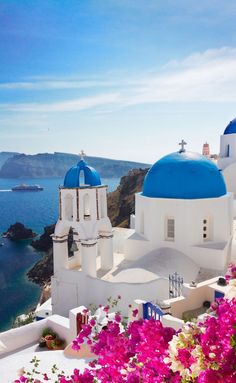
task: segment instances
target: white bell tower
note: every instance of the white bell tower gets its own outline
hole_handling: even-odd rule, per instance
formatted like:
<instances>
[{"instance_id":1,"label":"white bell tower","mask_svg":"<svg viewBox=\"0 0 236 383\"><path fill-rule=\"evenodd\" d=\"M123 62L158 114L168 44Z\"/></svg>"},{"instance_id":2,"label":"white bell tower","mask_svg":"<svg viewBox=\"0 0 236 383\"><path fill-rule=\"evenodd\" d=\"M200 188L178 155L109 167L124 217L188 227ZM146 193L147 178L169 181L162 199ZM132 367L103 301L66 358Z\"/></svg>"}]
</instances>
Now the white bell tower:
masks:
<instances>
[{"instance_id":1,"label":"white bell tower","mask_svg":"<svg viewBox=\"0 0 236 383\"><path fill-rule=\"evenodd\" d=\"M70 169L65 176L64 185L59 191L59 217L53 237L54 276L59 277L60 273L69 270L78 271L92 277L97 277L97 269L110 270L113 266L113 240L112 227L109 219L107 215L107 186L101 184L100 178L97 172L84 161L84 151L80 153L81 159L78 164Z\"/></svg>"}]
</instances>

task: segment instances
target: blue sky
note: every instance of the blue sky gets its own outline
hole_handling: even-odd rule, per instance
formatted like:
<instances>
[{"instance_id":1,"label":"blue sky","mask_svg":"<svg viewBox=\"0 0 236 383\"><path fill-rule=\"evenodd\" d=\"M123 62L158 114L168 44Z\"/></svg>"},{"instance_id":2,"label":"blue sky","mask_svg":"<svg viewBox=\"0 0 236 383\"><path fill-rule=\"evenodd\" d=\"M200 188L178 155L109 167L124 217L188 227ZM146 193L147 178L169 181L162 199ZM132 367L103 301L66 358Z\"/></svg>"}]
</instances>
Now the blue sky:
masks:
<instances>
[{"instance_id":1,"label":"blue sky","mask_svg":"<svg viewBox=\"0 0 236 383\"><path fill-rule=\"evenodd\" d=\"M201 151L202 144L206 141L210 143L212 152L218 152L220 135L229 121L236 116L236 1L206 0L197 2L192 0L62 0L58 1L48 0L1 0L0 5L0 115L1 149L31 153L60 151L78 153L82 147L90 155L134 160L152 163L161 156L178 148L178 143L183 137L188 143L188 150Z\"/></svg>"}]
</instances>

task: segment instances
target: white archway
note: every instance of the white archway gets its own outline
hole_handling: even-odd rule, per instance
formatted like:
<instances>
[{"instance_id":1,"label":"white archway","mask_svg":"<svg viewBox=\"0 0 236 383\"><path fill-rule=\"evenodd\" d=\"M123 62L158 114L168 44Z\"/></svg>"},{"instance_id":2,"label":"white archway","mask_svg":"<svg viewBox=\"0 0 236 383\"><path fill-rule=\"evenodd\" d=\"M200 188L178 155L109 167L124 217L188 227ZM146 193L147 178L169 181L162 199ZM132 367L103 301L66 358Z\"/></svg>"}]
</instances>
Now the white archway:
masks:
<instances>
[{"instance_id":1,"label":"white archway","mask_svg":"<svg viewBox=\"0 0 236 383\"><path fill-rule=\"evenodd\" d=\"M83 215L85 220L87 220L91 218L90 201L90 197L88 193L86 193L83 197Z\"/></svg>"},{"instance_id":2,"label":"white archway","mask_svg":"<svg viewBox=\"0 0 236 383\"><path fill-rule=\"evenodd\" d=\"M69 221L73 221L73 197L69 194L67 194L64 199L64 203L65 209L64 207L65 215L65 219Z\"/></svg>"}]
</instances>

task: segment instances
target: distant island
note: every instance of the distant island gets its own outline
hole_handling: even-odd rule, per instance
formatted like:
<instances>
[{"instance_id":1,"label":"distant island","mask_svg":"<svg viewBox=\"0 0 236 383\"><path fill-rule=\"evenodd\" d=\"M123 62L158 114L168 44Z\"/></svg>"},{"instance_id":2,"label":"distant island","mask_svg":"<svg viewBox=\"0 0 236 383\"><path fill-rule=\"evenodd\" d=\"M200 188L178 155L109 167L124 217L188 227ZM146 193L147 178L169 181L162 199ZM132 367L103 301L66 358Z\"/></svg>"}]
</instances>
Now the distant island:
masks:
<instances>
[{"instance_id":1,"label":"distant island","mask_svg":"<svg viewBox=\"0 0 236 383\"><path fill-rule=\"evenodd\" d=\"M7 152L0 152L0 178L49 178L64 177L68 169L74 165L79 161L80 157L81 156L72 154L55 152L56 153L45 153L30 155ZM149 164L139 163L130 161L116 160L98 157L88 157L87 158L89 164L96 169L102 178L117 178L122 176L132 169L149 167Z\"/></svg>"},{"instance_id":2,"label":"distant island","mask_svg":"<svg viewBox=\"0 0 236 383\"><path fill-rule=\"evenodd\" d=\"M1 168L8 159L16 155L19 155L19 153L15 152L0 152L0 170Z\"/></svg>"}]
</instances>

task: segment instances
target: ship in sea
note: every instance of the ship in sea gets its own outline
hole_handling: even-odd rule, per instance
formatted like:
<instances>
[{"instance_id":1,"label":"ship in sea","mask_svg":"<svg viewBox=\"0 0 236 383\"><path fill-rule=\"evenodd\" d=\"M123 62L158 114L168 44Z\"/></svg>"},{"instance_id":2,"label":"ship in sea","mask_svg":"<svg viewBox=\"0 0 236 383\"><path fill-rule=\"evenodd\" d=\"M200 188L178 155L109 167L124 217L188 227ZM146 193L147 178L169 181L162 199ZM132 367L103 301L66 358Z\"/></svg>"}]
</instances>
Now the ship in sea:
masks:
<instances>
[{"instance_id":1,"label":"ship in sea","mask_svg":"<svg viewBox=\"0 0 236 383\"><path fill-rule=\"evenodd\" d=\"M39 185L33 185L22 184L14 186L11 190L14 191L43 191L43 187L42 187Z\"/></svg>"}]
</instances>

